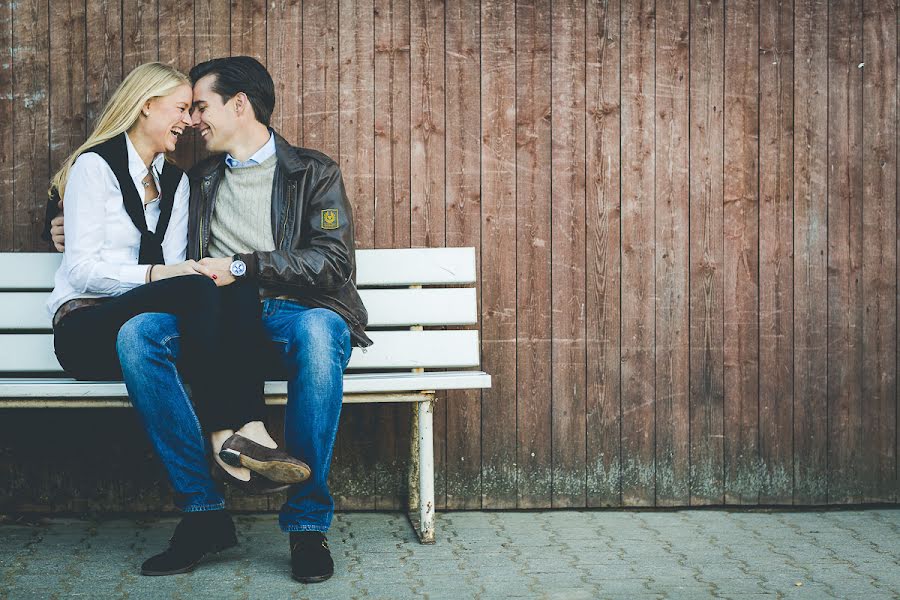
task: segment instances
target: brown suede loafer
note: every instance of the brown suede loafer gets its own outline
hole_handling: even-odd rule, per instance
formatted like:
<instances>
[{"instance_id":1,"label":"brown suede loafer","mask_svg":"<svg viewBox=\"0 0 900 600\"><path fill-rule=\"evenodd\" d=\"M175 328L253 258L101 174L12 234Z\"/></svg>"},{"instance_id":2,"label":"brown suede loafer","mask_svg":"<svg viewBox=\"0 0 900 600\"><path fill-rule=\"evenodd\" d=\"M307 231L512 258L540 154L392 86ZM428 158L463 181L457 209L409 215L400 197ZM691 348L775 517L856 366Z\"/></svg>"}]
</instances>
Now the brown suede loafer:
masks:
<instances>
[{"instance_id":1,"label":"brown suede loafer","mask_svg":"<svg viewBox=\"0 0 900 600\"><path fill-rule=\"evenodd\" d=\"M291 484L300 483L309 478L311 471L307 464L279 449L268 448L238 434L233 434L223 445L218 456L228 465L244 467L272 481Z\"/></svg>"}]
</instances>

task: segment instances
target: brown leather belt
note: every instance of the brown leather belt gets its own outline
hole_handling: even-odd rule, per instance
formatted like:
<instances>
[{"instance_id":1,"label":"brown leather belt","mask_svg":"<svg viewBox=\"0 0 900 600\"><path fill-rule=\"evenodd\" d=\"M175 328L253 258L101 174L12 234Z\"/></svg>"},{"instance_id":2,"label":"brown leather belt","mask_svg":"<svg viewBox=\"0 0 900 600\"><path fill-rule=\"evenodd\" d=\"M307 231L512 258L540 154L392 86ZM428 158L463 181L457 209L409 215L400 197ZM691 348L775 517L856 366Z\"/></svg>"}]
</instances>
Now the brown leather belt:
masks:
<instances>
[{"instance_id":1,"label":"brown leather belt","mask_svg":"<svg viewBox=\"0 0 900 600\"><path fill-rule=\"evenodd\" d=\"M64 317L70 313L81 308L98 305L109 299L107 298L76 298L66 302L57 309L53 319L53 327L57 327Z\"/></svg>"}]
</instances>

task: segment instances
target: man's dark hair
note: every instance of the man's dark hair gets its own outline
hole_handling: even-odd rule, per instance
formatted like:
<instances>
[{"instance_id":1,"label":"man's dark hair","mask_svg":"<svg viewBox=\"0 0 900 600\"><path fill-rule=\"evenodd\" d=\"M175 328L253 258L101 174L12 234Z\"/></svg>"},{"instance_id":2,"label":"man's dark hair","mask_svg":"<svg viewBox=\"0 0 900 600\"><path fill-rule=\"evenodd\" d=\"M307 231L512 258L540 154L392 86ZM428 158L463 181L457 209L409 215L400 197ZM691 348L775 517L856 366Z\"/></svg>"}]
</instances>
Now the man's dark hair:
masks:
<instances>
[{"instance_id":1,"label":"man's dark hair","mask_svg":"<svg viewBox=\"0 0 900 600\"><path fill-rule=\"evenodd\" d=\"M275 93L273 80L268 72L260 62L250 56L236 56L214 59L200 63L192 68L189 75L193 84L206 75L215 74L215 81L212 87L213 91L221 96L223 104L240 92L244 92L248 98L257 120L268 127L275 104Z\"/></svg>"}]
</instances>

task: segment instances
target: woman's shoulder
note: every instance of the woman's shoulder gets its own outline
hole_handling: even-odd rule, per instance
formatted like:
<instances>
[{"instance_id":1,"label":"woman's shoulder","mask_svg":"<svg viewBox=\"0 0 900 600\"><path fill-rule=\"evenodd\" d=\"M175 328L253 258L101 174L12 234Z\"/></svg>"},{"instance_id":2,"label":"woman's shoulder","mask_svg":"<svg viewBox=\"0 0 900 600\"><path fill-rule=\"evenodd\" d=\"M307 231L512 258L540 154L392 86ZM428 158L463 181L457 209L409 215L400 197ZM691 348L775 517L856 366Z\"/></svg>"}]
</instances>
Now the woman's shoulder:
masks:
<instances>
[{"instance_id":1,"label":"woman's shoulder","mask_svg":"<svg viewBox=\"0 0 900 600\"><path fill-rule=\"evenodd\" d=\"M69 182L74 177L108 177L112 176L112 171L106 160L96 153L91 151L87 151L78 156L72 165L69 174Z\"/></svg>"}]
</instances>

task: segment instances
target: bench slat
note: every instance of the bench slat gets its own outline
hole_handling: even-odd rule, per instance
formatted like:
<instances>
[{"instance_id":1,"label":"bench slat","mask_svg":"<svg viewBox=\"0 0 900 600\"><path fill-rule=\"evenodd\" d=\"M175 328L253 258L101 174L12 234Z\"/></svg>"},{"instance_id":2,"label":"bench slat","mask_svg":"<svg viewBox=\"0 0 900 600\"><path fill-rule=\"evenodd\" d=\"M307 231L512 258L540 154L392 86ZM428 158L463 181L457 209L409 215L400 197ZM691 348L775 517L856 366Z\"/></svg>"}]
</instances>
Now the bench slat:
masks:
<instances>
[{"instance_id":1,"label":"bench slat","mask_svg":"<svg viewBox=\"0 0 900 600\"><path fill-rule=\"evenodd\" d=\"M474 247L462 248L367 249L356 251L357 267L357 284L361 287L456 284L473 283L476 279ZM62 255L49 252L45 253L0 253L0 290L50 290L53 286L54 275Z\"/></svg>"},{"instance_id":2,"label":"bench slat","mask_svg":"<svg viewBox=\"0 0 900 600\"><path fill-rule=\"evenodd\" d=\"M449 371L430 373L404 373L344 374L344 394L363 394L397 392L410 392L483 388L490 387L491 378L488 374L477 371ZM28 399L33 398L123 398L128 396L123 382L84 382L66 378L19 378L0 380L0 398ZM287 394L287 382L271 381L265 384L266 396L283 396Z\"/></svg>"},{"instance_id":3,"label":"bench slat","mask_svg":"<svg viewBox=\"0 0 900 600\"><path fill-rule=\"evenodd\" d=\"M478 335L476 330L453 330L449 331L371 331L367 333L376 345L366 349L354 348L348 369L420 368L456 368L475 367L480 365ZM0 334L0 373L33 372L49 373L62 372L53 351L53 334Z\"/></svg>"},{"instance_id":4,"label":"bench slat","mask_svg":"<svg viewBox=\"0 0 900 600\"><path fill-rule=\"evenodd\" d=\"M475 288L432 288L428 289L367 289L359 291L369 314L369 327L376 327L421 325L425 326L468 325L477 323L477 306ZM0 330L51 330L51 321L44 304L50 292L0 292Z\"/></svg>"}]
</instances>

